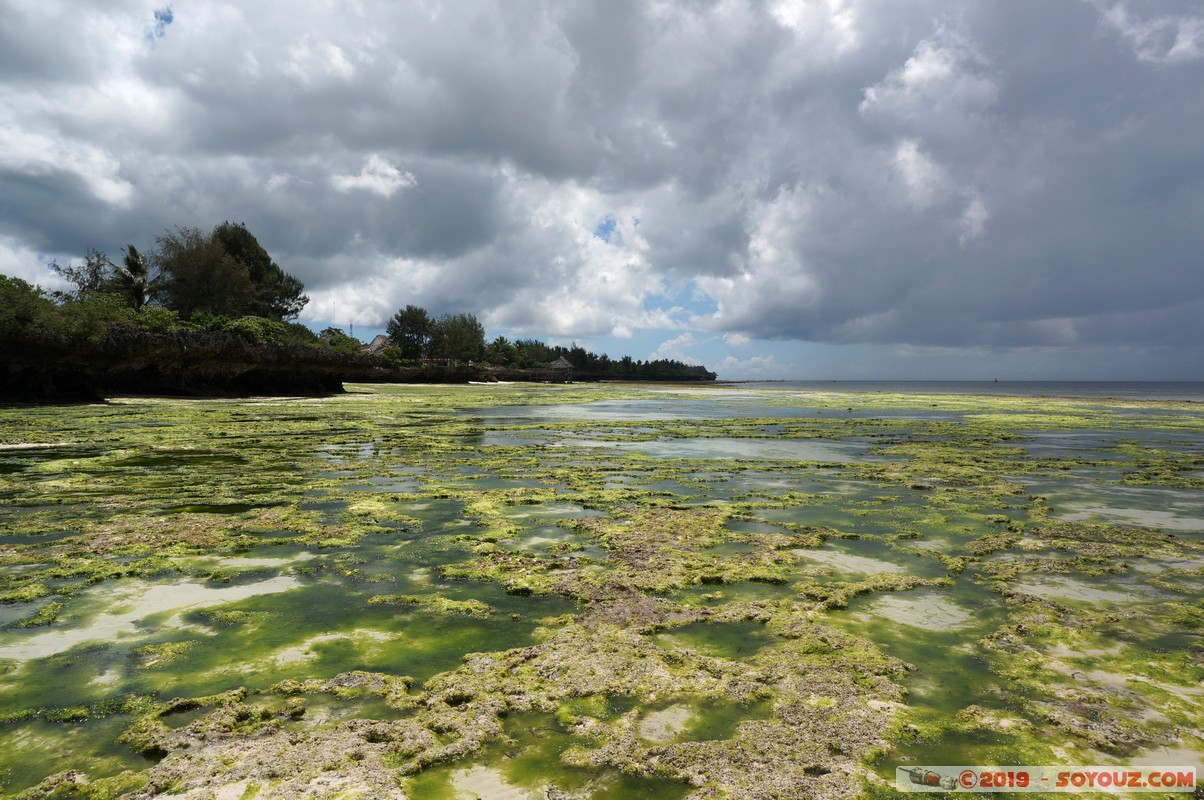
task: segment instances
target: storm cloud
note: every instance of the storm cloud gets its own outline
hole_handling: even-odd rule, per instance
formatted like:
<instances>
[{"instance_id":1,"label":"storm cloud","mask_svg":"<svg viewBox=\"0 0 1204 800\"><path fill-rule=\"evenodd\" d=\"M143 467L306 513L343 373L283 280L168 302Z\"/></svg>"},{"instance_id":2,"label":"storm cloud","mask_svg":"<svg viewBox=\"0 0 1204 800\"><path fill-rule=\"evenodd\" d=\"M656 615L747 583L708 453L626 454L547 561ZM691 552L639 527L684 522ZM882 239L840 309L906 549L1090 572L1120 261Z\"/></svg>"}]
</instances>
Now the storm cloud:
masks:
<instances>
[{"instance_id":1,"label":"storm cloud","mask_svg":"<svg viewBox=\"0 0 1204 800\"><path fill-rule=\"evenodd\" d=\"M1204 10L1187 0L965 0L713 0L581 2L486 1L218 2L0 0L0 272L51 286L50 260L78 260L89 246L115 253L128 242L145 248L169 228L243 221L283 267L303 280L311 300L301 320L374 331L401 305L478 315L491 335L532 336L645 358L667 356L706 363L726 377L888 377L1203 378L1204 350Z\"/></svg>"}]
</instances>

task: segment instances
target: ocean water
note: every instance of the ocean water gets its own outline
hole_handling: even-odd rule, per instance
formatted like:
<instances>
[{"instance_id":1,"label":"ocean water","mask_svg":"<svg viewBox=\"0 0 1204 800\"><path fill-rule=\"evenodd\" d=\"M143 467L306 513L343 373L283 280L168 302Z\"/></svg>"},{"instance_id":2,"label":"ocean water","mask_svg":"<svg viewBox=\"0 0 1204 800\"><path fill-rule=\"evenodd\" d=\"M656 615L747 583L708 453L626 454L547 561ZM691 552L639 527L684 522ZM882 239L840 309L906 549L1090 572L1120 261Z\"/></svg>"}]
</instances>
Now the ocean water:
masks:
<instances>
[{"instance_id":1,"label":"ocean water","mask_svg":"<svg viewBox=\"0 0 1204 800\"><path fill-rule=\"evenodd\" d=\"M804 391L820 391L882 393L911 393L1051 397L1066 397L1165 400L1204 402L1204 381L998 381L829 381L810 380L806 381L783 381L741 382L734 384L753 388Z\"/></svg>"}]
</instances>

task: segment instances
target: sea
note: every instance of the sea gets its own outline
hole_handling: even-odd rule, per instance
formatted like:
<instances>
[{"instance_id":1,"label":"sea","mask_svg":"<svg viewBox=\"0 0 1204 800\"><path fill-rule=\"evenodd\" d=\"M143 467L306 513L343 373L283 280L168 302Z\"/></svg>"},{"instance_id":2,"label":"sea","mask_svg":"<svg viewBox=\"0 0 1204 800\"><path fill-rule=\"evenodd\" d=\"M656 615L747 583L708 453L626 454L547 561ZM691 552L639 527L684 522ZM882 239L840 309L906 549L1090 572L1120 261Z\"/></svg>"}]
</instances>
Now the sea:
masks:
<instances>
[{"instance_id":1,"label":"sea","mask_svg":"<svg viewBox=\"0 0 1204 800\"><path fill-rule=\"evenodd\" d=\"M1150 400L1204 402L1204 381L928 381L808 380L804 381L776 381L732 382L735 386L802 391L817 391L871 393L901 393L1086 398L1110 398L1128 400Z\"/></svg>"}]
</instances>

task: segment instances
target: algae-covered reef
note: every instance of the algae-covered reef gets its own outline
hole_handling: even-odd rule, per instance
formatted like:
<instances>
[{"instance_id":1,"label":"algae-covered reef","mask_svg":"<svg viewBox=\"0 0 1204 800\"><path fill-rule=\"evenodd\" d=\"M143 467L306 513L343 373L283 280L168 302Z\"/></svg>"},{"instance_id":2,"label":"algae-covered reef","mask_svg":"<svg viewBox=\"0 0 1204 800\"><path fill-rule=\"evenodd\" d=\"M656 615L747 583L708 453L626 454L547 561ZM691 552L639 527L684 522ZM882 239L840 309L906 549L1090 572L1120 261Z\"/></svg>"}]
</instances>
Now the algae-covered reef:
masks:
<instances>
[{"instance_id":1,"label":"algae-covered reef","mask_svg":"<svg viewBox=\"0 0 1204 800\"><path fill-rule=\"evenodd\" d=\"M877 797L894 794L894 766L902 764L1199 764L1204 697L1200 636L1204 625L1204 413L1193 404L648 387L361 386L327 399L125 400L76 407L0 409L0 792L12 797L691 798Z\"/></svg>"}]
</instances>

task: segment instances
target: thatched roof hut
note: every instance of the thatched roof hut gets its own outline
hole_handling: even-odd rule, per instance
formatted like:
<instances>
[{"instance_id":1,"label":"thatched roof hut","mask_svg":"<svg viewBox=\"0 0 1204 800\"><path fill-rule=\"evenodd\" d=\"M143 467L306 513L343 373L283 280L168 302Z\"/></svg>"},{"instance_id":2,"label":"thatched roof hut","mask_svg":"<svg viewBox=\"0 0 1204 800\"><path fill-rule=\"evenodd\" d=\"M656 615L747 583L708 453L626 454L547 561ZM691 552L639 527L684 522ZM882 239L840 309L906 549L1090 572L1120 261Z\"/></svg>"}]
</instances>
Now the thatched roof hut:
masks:
<instances>
[{"instance_id":1,"label":"thatched roof hut","mask_svg":"<svg viewBox=\"0 0 1204 800\"><path fill-rule=\"evenodd\" d=\"M387 335L381 334L375 337L371 342L364 346L364 352L370 354L377 354L383 349L391 345L391 340Z\"/></svg>"}]
</instances>

